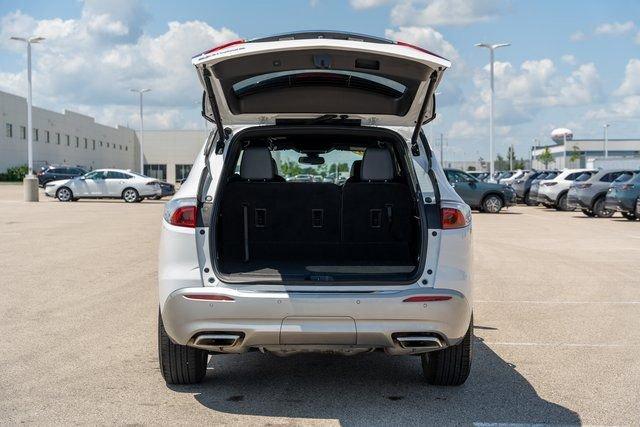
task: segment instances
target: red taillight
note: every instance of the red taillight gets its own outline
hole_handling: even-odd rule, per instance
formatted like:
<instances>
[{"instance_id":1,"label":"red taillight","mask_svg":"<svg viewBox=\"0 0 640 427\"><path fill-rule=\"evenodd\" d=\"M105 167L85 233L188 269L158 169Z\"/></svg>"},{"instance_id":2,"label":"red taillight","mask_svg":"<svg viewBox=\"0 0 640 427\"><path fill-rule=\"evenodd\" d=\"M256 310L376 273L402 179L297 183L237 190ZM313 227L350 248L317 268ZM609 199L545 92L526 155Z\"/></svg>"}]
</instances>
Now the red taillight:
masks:
<instances>
[{"instance_id":1,"label":"red taillight","mask_svg":"<svg viewBox=\"0 0 640 427\"><path fill-rule=\"evenodd\" d=\"M217 51L221 50L234 45L242 44L246 41L243 39L238 39L222 44L221 44L203 52L198 55L195 56L198 56L208 54Z\"/></svg>"},{"instance_id":2,"label":"red taillight","mask_svg":"<svg viewBox=\"0 0 640 427\"><path fill-rule=\"evenodd\" d=\"M585 183L587 184L581 184L577 186L577 187L581 189L585 189L590 187L593 185L589 183Z\"/></svg>"},{"instance_id":3,"label":"red taillight","mask_svg":"<svg viewBox=\"0 0 640 427\"><path fill-rule=\"evenodd\" d=\"M468 225L467 220L463 212L457 209L453 208L442 208L441 213L442 225L443 229L453 229L462 228Z\"/></svg>"},{"instance_id":4,"label":"red taillight","mask_svg":"<svg viewBox=\"0 0 640 427\"><path fill-rule=\"evenodd\" d=\"M547 183L542 183L543 186L553 186L557 184L557 182L545 182Z\"/></svg>"},{"instance_id":5,"label":"red taillight","mask_svg":"<svg viewBox=\"0 0 640 427\"><path fill-rule=\"evenodd\" d=\"M197 210L196 206L181 206L176 209L171 215L169 221L170 224L183 227L196 228L196 220Z\"/></svg>"},{"instance_id":6,"label":"red taillight","mask_svg":"<svg viewBox=\"0 0 640 427\"><path fill-rule=\"evenodd\" d=\"M187 299L193 300L216 301L225 301L230 302L235 300L230 297L225 295L209 294L186 294L182 296Z\"/></svg>"},{"instance_id":7,"label":"red taillight","mask_svg":"<svg viewBox=\"0 0 640 427\"><path fill-rule=\"evenodd\" d=\"M414 296L404 299L403 302L427 302L446 301L452 299L452 297L451 296L439 295L423 295L419 296Z\"/></svg>"},{"instance_id":8,"label":"red taillight","mask_svg":"<svg viewBox=\"0 0 640 427\"><path fill-rule=\"evenodd\" d=\"M397 46L398 45L403 46L415 49L424 53L426 53L435 56L439 58L445 59L447 59L430 51L421 47L405 42L401 41L396 41Z\"/></svg>"}]
</instances>

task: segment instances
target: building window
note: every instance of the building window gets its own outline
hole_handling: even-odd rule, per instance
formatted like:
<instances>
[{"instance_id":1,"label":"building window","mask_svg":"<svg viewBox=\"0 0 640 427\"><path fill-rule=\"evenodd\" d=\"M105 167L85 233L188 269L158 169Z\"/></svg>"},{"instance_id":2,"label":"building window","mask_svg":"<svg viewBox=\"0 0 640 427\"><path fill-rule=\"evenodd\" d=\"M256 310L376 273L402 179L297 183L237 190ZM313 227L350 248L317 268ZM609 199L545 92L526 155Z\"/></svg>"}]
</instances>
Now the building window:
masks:
<instances>
[{"instance_id":1,"label":"building window","mask_svg":"<svg viewBox=\"0 0 640 427\"><path fill-rule=\"evenodd\" d=\"M20 138L24 140L25 138L26 140L26 127L24 126L20 126Z\"/></svg>"},{"instance_id":2,"label":"building window","mask_svg":"<svg viewBox=\"0 0 640 427\"><path fill-rule=\"evenodd\" d=\"M76 148L79 148L79 137L76 136L75 138Z\"/></svg>"},{"instance_id":3,"label":"building window","mask_svg":"<svg viewBox=\"0 0 640 427\"><path fill-rule=\"evenodd\" d=\"M70 135L66 134L68 135L64 135L66 136L66 145L69 146L70 146Z\"/></svg>"},{"instance_id":4,"label":"building window","mask_svg":"<svg viewBox=\"0 0 640 427\"><path fill-rule=\"evenodd\" d=\"M114 151L116 149L116 145L114 142L113 147Z\"/></svg>"},{"instance_id":5,"label":"building window","mask_svg":"<svg viewBox=\"0 0 640 427\"><path fill-rule=\"evenodd\" d=\"M37 128L33 128L33 140L37 142L39 139L39 135L38 130Z\"/></svg>"},{"instance_id":6,"label":"building window","mask_svg":"<svg viewBox=\"0 0 640 427\"><path fill-rule=\"evenodd\" d=\"M6 137L11 138L13 137L13 131L12 124L8 123L6 123Z\"/></svg>"},{"instance_id":7,"label":"building window","mask_svg":"<svg viewBox=\"0 0 640 427\"><path fill-rule=\"evenodd\" d=\"M193 165L189 164L176 164L175 167L175 177L176 181L180 181L181 180L186 179Z\"/></svg>"},{"instance_id":8,"label":"building window","mask_svg":"<svg viewBox=\"0 0 640 427\"><path fill-rule=\"evenodd\" d=\"M86 138L84 138L84 148L87 149L88 149L88 139Z\"/></svg>"},{"instance_id":9,"label":"building window","mask_svg":"<svg viewBox=\"0 0 640 427\"><path fill-rule=\"evenodd\" d=\"M103 147L103 141L99 141L99 146L102 147Z\"/></svg>"},{"instance_id":10,"label":"building window","mask_svg":"<svg viewBox=\"0 0 640 427\"><path fill-rule=\"evenodd\" d=\"M128 146L125 146L125 151L128 151Z\"/></svg>"},{"instance_id":11,"label":"building window","mask_svg":"<svg viewBox=\"0 0 640 427\"><path fill-rule=\"evenodd\" d=\"M144 164L144 175L157 179L162 180L166 180L166 164Z\"/></svg>"},{"instance_id":12,"label":"building window","mask_svg":"<svg viewBox=\"0 0 640 427\"><path fill-rule=\"evenodd\" d=\"M109 148L110 147L110 143L108 141L106 144L106 148Z\"/></svg>"},{"instance_id":13,"label":"building window","mask_svg":"<svg viewBox=\"0 0 640 427\"><path fill-rule=\"evenodd\" d=\"M96 146L96 141L94 140L92 140L92 148L95 152Z\"/></svg>"},{"instance_id":14,"label":"building window","mask_svg":"<svg viewBox=\"0 0 640 427\"><path fill-rule=\"evenodd\" d=\"M59 132L57 132L56 135L56 141L57 145L60 145L61 141L61 136Z\"/></svg>"},{"instance_id":15,"label":"building window","mask_svg":"<svg viewBox=\"0 0 640 427\"><path fill-rule=\"evenodd\" d=\"M45 131L45 141L46 143L50 143L50 131L46 130Z\"/></svg>"},{"instance_id":16,"label":"building window","mask_svg":"<svg viewBox=\"0 0 640 427\"><path fill-rule=\"evenodd\" d=\"M122 146L121 143L119 146L119 150L122 150Z\"/></svg>"}]
</instances>

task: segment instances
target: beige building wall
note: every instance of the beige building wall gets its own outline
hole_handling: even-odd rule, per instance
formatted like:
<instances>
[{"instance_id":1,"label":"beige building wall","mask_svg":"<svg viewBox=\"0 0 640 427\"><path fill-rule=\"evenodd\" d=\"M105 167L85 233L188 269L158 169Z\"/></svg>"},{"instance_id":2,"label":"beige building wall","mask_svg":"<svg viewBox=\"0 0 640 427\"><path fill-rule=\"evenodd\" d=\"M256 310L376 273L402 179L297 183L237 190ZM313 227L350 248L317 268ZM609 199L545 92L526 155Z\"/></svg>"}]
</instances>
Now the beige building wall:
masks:
<instances>
[{"instance_id":1,"label":"beige building wall","mask_svg":"<svg viewBox=\"0 0 640 427\"><path fill-rule=\"evenodd\" d=\"M135 130L120 126L116 128L96 123L94 118L66 110L62 114L52 111L33 107L33 135L34 169L50 164L60 164L83 167L89 169L108 167L137 170L139 149ZM4 172L8 167L27 165L27 141L26 137L27 111L26 98L0 91L0 172Z\"/></svg>"},{"instance_id":2,"label":"beige building wall","mask_svg":"<svg viewBox=\"0 0 640 427\"><path fill-rule=\"evenodd\" d=\"M144 134L143 149L144 153L146 174L152 176L174 183L179 178L186 177L185 173L189 170L195 159L197 154L201 150L207 135L204 130L153 130L149 131L145 130Z\"/></svg>"}]
</instances>

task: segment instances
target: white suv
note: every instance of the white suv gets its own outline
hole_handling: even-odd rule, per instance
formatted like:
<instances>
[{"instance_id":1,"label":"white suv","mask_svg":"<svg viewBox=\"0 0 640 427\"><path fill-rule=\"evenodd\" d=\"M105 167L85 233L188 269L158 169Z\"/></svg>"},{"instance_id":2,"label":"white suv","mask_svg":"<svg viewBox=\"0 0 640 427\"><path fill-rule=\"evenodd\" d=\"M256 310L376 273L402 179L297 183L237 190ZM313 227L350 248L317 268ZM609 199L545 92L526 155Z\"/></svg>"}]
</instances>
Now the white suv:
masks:
<instances>
[{"instance_id":1,"label":"white suv","mask_svg":"<svg viewBox=\"0 0 640 427\"><path fill-rule=\"evenodd\" d=\"M165 210L159 254L159 356L161 371L167 383L197 383L205 376L208 355L259 351L285 355L302 352L329 352L346 355L382 350L390 355L421 355L425 378L431 384L460 385L469 375L472 351L471 211L450 186L420 127L435 117L435 88L451 62L426 50L398 42L352 34L326 33L297 33L249 41L238 41L211 49L192 59L204 89L203 116L224 131L210 133L187 179ZM301 173L324 176L323 181L291 182L278 172L278 160L283 174L290 178ZM351 169L349 179L332 179Z\"/></svg>"}]
</instances>

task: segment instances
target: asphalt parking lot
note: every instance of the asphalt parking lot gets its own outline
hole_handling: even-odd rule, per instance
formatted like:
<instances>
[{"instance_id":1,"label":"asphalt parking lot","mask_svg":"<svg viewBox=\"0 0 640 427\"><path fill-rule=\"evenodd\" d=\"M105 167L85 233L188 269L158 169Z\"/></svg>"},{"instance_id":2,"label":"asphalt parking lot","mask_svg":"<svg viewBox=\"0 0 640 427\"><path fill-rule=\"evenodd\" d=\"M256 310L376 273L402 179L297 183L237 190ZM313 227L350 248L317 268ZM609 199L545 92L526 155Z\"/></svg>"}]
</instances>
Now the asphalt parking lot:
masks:
<instances>
[{"instance_id":1,"label":"asphalt parking lot","mask_svg":"<svg viewBox=\"0 0 640 427\"><path fill-rule=\"evenodd\" d=\"M437 388L422 383L419 358L372 354L349 357L313 355L284 358L256 353L213 357L205 382L199 386L167 387L159 374L156 352L157 293L156 288L157 247L163 202L145 201L140 204L126 204L121 201L85 201L62 203L42 197L39 204L23 204L21 186L0 184L0 336L0 424L12 423L104 423L335 425L534 423L640 424L640 223L619 219L590 219L579 213L518 206L498 215L474 214L476 292L474 365L468 382L460 388Z\"/></svg>"}]
</instances>

